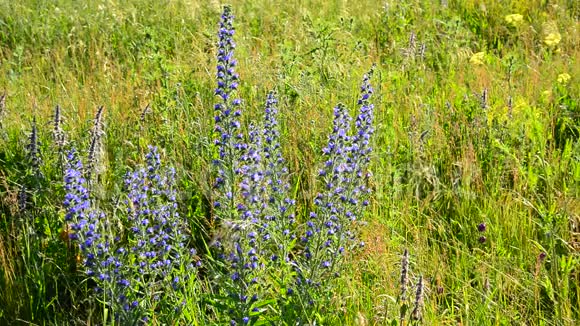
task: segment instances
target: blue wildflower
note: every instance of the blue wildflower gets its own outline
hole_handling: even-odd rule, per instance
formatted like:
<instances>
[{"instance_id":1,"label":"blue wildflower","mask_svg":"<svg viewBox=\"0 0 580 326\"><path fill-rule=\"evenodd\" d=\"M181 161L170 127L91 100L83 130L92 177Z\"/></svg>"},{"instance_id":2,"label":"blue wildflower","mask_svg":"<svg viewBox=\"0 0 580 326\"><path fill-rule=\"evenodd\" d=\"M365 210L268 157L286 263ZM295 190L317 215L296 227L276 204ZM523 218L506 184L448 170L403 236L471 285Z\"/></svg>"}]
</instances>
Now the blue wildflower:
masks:
<instances>
[{"instance_id":1,"label":"blue wildflower","mask_svg":"<svg viewBox=\"0 0 580 326\"><path fill-rule=\"evenodd\" d=\"M342 258L346 248L356 248L356 220L360 217L368 203L367 197L370 192L366 182L370 175L368 167L372 150L370 141L373 131L373 106L370 100L373 90L370 86L370 73L364 76L358 103L360 107L355 123L354 133L351 129L351 118L345 106L340 104L335 107L332 131L329 136L327 145L322 149L323 161L318 174L321 180L322 191L314 198L314 211L310 212L309 218L305 225L303 240L304 245L303 254L295 268L297 276L296 284L302 295L311 298L320 287L339 275L342 267Z\"/></svg>"}]
</instances>

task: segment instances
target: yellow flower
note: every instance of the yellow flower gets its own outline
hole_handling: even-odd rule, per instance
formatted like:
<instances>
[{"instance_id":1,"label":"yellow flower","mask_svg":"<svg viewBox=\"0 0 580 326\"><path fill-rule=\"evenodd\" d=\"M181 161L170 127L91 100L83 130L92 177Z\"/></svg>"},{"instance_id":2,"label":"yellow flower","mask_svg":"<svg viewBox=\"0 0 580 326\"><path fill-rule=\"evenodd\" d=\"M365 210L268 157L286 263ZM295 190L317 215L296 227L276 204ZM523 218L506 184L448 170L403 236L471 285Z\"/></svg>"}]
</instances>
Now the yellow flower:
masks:
<instances>
[{"instance_id":1,"label":"yellow flower","mask_svg":"<svg viewBox=\"0 0 580 326\"><path fill-rule=\"evenodd\" d=\"M558 74L557 81L562 84L566 84L570 81L571 77L568 73L563 73L559 75Z\"/></svg>"},{"instance_id":2,"label":"yellow flower","mask_svg":"<svg viewBox=\"0 0 580 326\"><path fill-rule=\"evenodd\" d=\"M561 39L561 34L558 32L553 32L548 34L547 34L544 39L544 43L549 46L552 47L553 47L560 43Z\"/></svg>"},{"instance_id":3,"label":"yellow flower","mask_svg":"<svg viewBox=\"0 0 580 326\"><path fill-rule=\"evenodd\" d=\"M504 18L507 23L515 27L519 26L523 21L523 16L520 14L512 14L505 16L505 18Z\"/></svg>"},{"instance_id":4,"label":"yellow flower","mask_svg":"<svg viewBox=\"0 0 580 326\"><path fill-rule=\"evenodd\" d=\"M473 54L469 61L471 64L476 65L482 65L484 64L485 52L480 52Z\"/></svg>"},{"instance_id":5,"label":"yellow flower","mask_svg":"<svg viewBox=\"0 0 580 326\"><path fill-rule=\"evenodd\" d=\"M541 93L541 98L546 101L549 101L551 99L552 95L552 91L550 90L546 90Z\"/></svg>"}]
</instances>

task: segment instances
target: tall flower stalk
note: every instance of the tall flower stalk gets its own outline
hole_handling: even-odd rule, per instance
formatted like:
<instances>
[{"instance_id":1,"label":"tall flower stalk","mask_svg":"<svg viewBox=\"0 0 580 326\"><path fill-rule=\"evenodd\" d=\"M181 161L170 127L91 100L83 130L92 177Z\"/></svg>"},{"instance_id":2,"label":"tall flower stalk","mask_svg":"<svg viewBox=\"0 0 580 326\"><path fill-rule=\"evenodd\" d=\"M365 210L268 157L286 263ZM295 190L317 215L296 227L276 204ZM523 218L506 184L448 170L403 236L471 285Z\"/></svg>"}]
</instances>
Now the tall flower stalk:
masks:
<instances>
[{"instance_id":1,"label":"tall flower stalk","mask_svg":"<svg viewBox=\"0 0 580 326\"><path fill-rule=\"evenodd\" d=\"M215 91L218 101L215 105L215 132L217 136L214 142L217 148L218 156L214 161L217 172L217 177L215 183L216 200L213 206L219 211L218 218L231 218L235 217L234 203L237 193L237 182L241 173L239 163L245 146L240 128L241 100L236 98L239 76L235 71L237 61L233 58L235 47L233 21L234 17L229 6L225 6L222 15L218 34L219 38L217 60L217 87Z\"/></svg>"},{"instance_id":2,"label":"tall flower stalk","mask_svg":"<svg viewBox=\"0 0 580 326\"><path fill-rule=\"evenodd\" d=\"M82 163L74 149L68 152L65 163L64 186L66 192L63 204L66 210L65 219L67 223L71 225L72 232L69 237L77 242L86 276L91 279L97 284L94 290L100 299L107 303L106 305L114 309L116 303L118 303L117 298L118 289L116 285L119 281L121 286L127 288L130 284L121 281L124 279L121 271L122 263L115 254L114 239L110 231L110 226L104 214L94 209L90 199Z\"/></svg>"},{"instance_id":3,"label":"tall flower stalk","mask_svg":"<svg viewBox=\"0 0 580 326\"><path fill-rule=\"evenodd\" d=\"M52 120L53 128L52 132L53 134L53 140L59 151L59 154L63 152L66 141L66 136L62 128L63 119L60 106L56 105L54 110L53 117L53 122Z\"/></svg>"},{"instance_id":4,"label":"tall flower stalk","mask_svg":"<svg viewBox=\"0 0 580 326\"><path fill-rule=\"evenodd\" d=\"M42 159L40 147L40 141L39 132L37 126L36 118L34 115L30 132L28 135L28 141L25 147L26 171L18 192L18 206L20 214L24 216L34 208L34 199L35 195L43 190L41 184L44 177L41 170L42 164Z\"/></svg>"},{"instance_id":5,"label":"tall flower stalk","mask_svg":"<svg viewBox=\"0 0 580 326\"><path fill-rule=\"evenodd\" d=\"M0 94L0 128L2 128L3 127L2 122L3 124L3 120L6 115L6 92L5 90L1 96Z\"/></svg>"},{"instance_id":6,"label":"tall flower stalk","mask_svg":"<svg viewBox=\"0 0 580 326\"><path fill-rule=\"evenodd\" d=\"M345 215L351 222L351 229L350 240L356 240L356 221L361 217L369 203L369 198L371 191L369 184L369 180L372 175L369 168L370 159L372 154L372 149L371 138L374 132L374 106L370 101L373 91L370 79L372 76L373 68L368 73L363 76L363 81L360 90L360 96L357 103L359 107L355 123L354 133L348 152L346 173L345 178L346 183L345 196L341 200L345 205ZM342 223L349 224L346 220Z\"/></svg>"},{"instance_id":7,"label":"tall flower stalk","mask_svg":"<svg viewBox=\"0 0 580 326\"><path fill-rule=\"evenodd\" d=\"M104 124L103 117L104 107L100 106L97 111L93 120L93 125L90 132L90 141L87 158L87 180L89 184L92 184L94 175L98 174L98 173L102 167L102 138L104 134Z\"/></svg>"},{"instance_id":8,"label":"tall flower stalk","mask_svg":"<svg viewBox=\"0 0 580 326\"><path fill-rule=\"evenodd\" d=\"M295 238L295 217L294 210L295 200L290 197L289 192L289 172L282 155L278 117L277 100L274 92L268 93L265 107L264 118L262 149L264 175L266 190L266 198L267 206L264 212L264 219L267 226L271 231L273 248L271 254L271 260L275 261L281 259L285 262L290 262L290 253L293 248L291 244Z\"/></svg>"},{"instance_id":9,"label":"tall flower stalk","mask_svg":"<svg viewBox=\"0 0 580 326\"><path fill-rule=\"evenodd\" d=\"M347 176L349 167L347 159L352 140L349 134L351 119L344 105L340 104L334 108L333 129L323 153L325 159L323 167L319 172L319 176L322 180L323 191L318 194L314 200L315 210L310 213L306 226L306 231L301 241L305 247L298 272L298 284L309 293L313 289L317 290L329 279L334 278L337 274L349 231L349 226L344 223L347 214L345 204L349 199L346 195L349 180ZM314 301L307 304L312 305Z\"/></svg>"},{"instance_id":10,"label":"tall flower stalk","mask_svg":"<svg viewBox=\"0 0 580 326\"><path fill-rule=\"evenodd\" d=\"M306 231L300 240L304 247L303 254L297 264L297 286L302 297L302 308L306 319L312 318L309 312L316 311L324 301L318 303L317 300L326 300L319 296L328 292L332 279L339 276L344 267L343 257L345 252L365 243L357 243L357 223L369 203L368 198L370 191L367 180L370 176L368 169L372 148L370 142L373 131L373 105L369 102L373 91L370 82L371 72L364 76L359 101L358 99L359 111L355 122L354 135L351 129L351 118L345 106L340 104L334 108L333 128L323 152L324 161L323 166L319 171L319 175L323 189L314 200L314 209L310 214L306 224Z\"/></svg>"},{"instance_id":11,"label":"tall flower stalk","mask_svg":"<svg viewBox=\"0 0 580 326\"><path fill-rule=\"evenodd\" d=\"M27 151L27 156L31 170L38 183L41 176L40 168L42 163L40 152L40 143L35 115L33 118L31 130L28 139L28 143L26 147Z\"/></svg>"},{"instance_id":12,"label":"tall flower stalk","mask_svg":"<svg viewBox=\"0 0 580 326\"><path fill-rule=\"evenodd\" d=\"M225 291L228 318L231 325L247 324L257 319L259 312L255 305L259 299L258 295L260 284L258 280L262 267L259 244L261 240L259 217L261 213L260 198L258 185L262 179L259 163L261 159L257 146L250 147L246 144L239 119L241 115L241 100L236 97L239 77L235 70L237 62L234 58L235 43L233 39L234 31L232 9L227 5L223 11L218 32L217 75L217 87L215 91L218 101L215 105L215 132L217 136L214 142L217 149L217 157L214 161L216 176L214 187L214 199L213 203L215 220L228 232L223 238L217 238L214 244L218 252L218 258L213 267L220 280L221 291ZM253 141L259 141L258 134L252 133L251 137Z\"/></svg>"}]
</instances>

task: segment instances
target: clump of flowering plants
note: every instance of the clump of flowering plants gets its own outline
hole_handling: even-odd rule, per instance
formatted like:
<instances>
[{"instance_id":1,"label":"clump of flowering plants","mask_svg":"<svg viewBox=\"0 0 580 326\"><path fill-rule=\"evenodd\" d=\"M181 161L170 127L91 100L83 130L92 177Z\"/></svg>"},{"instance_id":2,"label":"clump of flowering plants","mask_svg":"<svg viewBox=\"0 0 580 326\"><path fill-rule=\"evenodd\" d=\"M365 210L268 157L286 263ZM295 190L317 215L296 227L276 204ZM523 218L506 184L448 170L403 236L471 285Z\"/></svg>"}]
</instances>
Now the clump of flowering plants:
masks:
<instances>
[{"instance_id":1,"label":"clump of flowering plants","mask_svg":"<svg viewBox=\"0 0 580 326\"><path fill-rule=\"evenodd\" d=\"M193 259L195 252L187 249L187 237L185 233L185 226L177 211L175 188L175 173L172 168L162 169L159 153L155 147L150 147L146 158L147 166L128 173L125 179L126 199L119 212L109 217L95 209L87 189L87 182L83 175L82 164L74 151L70 151L67 157L65 176L65 186L66 194L64 204L67 210L65 219L72 224L72 238L78 242L86 275L95 285L95 293L97 300L104 306L104 320L110 319L113 324L117 322L130 325L146 323L153 319L159 322L173 322L179 319L186 302L188 292L196 275ZM124 224L126 228L117 228Z\"/></svg>"},{"instance_id":2,"label":"clump of flowering plants","mask_svg":"<svg viewBox=\"0 0 580 326\"><path fill-rule=\"evenodd\" d=\"M315 323L315 314L326 302L334 284L331 280L340 275L344 267L343 257L345 252L361 245L357 240L357 223L368 204L370 190L367 186L369 156L371 152L370 139L373 132L373 105L369 102L373 91L370 83L371 73L365 75L358 104L360 109L353 129L346 107L339 104L334 111L334 126L327 145L323 151L324 162L319 174L323 188L314 201L315 206L303 225L297 224L294 209L295 202L289 194L289 173L282 155L278 119L277 99L274 92L268 93L263 120L259 125L250 125L247 136L243 133L240 122L241 101L236 97L239 78L235 71L233 18L230 7L224 7L219 32L216 96L219 102L215 105L215 144L213 197L214 219L219 230L213 242L214 252L212 267L216 295L212 300L213 305L225 315L222 321L232 325L256 323L275 320L292 323Z\"/></svg>"},{"instance_id":3,"label":"clump of flowering plants","mask_svg":"<svg viewBox=\"0 0 580 326\"><path fill-rule=\"evenodd\" d=\"M344 267L344 253L365 244L357 241L358 223L368 203L370 189L367 185L370 174L368 166L372 149L370 142L373 131L373 105L370 101L373 90L370 84L371 70L363 79L360 97L358 101L359 110L353 131L351 124L351 118L345 106L339 103L334 109L333 129L323 150L323 165L318 173L322 188L314 200L314 207L307 219L304 233L300 238L300 242L304 249L295 264L297 293L299 297L299 308L302 312L300 318L304 318L303 322L312 322L314 316L327 302L334 286L333 279L339 277Z\"/></svg>"}]
</instances>

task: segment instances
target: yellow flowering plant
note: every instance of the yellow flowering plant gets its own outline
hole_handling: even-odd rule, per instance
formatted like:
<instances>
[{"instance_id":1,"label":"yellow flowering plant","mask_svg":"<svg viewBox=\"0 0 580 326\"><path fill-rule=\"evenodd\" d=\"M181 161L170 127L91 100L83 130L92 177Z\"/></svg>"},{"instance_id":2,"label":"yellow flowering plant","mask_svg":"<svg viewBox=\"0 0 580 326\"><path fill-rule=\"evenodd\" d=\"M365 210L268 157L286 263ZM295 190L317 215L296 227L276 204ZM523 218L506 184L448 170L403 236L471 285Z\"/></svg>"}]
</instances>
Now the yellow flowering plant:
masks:
<instances>
[{"instance_id":1,"label":"yellow flowering plant","mask_svg":"<svg viewBox=\"0 0 580 326\"><path fill-rule=\"evenodd\" d=\"M562 38L562 37L555 22L550 21L543 24L543 36L544 34L543 42L549 47L555 47L561 42Z\"/></svg>"},{"instance_id":2,"label":"yellow flowering plant","mask_svg":"<svg viewBox=\"0 0 580 326\"><path fill-rule=\"evenodd\" d=\"M520 26L523 22L523 15L519 14L511 14L504 17L505 21L510 25L514 27L516 27Z\"/></svg>"},{"instance_id":3,"label":"yellow flowering plant","mask_svg":"<svg viewBox=\"0 0 580 326\"><path fill-rule=\"evenodd\" d=\"M483 52L478 52L472 55L469 61L471 64L476 65L483 65L484 63L485 56L485 52L481 51Z\"/></svg>"},{"instance_id":4,"label":"yellow flowering plant","mask_svg":"<svg viewBox=\"0 0 580 326\"><path fill-rule=\"evenodd\" d=\"M570 81L571 77L568 73L561 73L563 74L559 74L557 78L558 83L566 85L564 84L566 84Z\"/></svg>"},{"instance_id":5,"label":"yellow flowering plant","mask_svg":"<svg viewBox=\"0 0 580 326\"><path fill-rule=\"evenodd\" d=\"M561 34L558 32L554 32L547 34L544 38L544 43L550 47L554 47L560 43L561 39Z\"/></svg>"}]
</instances>

